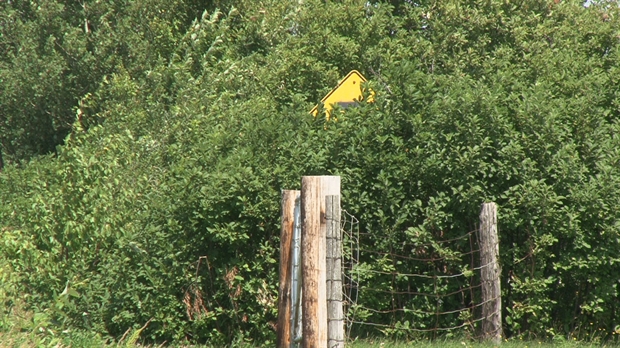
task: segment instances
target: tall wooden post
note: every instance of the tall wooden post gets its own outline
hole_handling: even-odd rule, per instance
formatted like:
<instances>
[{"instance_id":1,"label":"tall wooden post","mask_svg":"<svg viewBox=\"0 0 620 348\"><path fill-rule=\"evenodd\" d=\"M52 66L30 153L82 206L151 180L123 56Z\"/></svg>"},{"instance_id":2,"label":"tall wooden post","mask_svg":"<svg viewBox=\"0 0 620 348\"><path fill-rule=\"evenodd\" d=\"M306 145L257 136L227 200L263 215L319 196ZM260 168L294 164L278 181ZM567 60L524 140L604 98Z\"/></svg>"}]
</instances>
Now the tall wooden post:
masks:
<instances>
[{"instance_id":1,"label":"tall wooden post","mask_svg":"<svg viewBox=\"0 0 620 348\"><path fill-rule=\"evenodd\" d=\"M494 203L483 203L480 215L480 232L479 236L480 240L481 276L482 301L482 331L483 339L490 340L497 344L501 343L502 333L501 290L500 280L501 270L499 263L499 246L497 222L497 205Z\"/></svg>"},{"instance_id":2,"label":"tall wooden post","mask_svg":"<svg viewBox=\"0 0 620 348\"><path fill-rule=\"evenodd\" d=\"M344 338L344 323L343 304L342 299L343 295L342 280L342 243L340 221L341 212L340 207L340 196L335 196L331 195L326 197L326 216L327 228L326 233L327 255L326 261L327 275L327 309L328 331L328 348L344 348L345 343Z\"/></svg>"},{"instance_id":3,"label":"tall wooden post","mask_svg":"<svg viewBox=\"0 0 620 348\"><path fill-rule=\"evenodd\" d=\"M277 339L276 343L278 348L289 348L291 339L291 331L290 327L291 323L290 317L291 313L291 274L292 270L291 263L292 240L294 224L294 215L295 201L300 197L300 191L296 190L282 190L281 208L282 212L281 219L280 263L279 284L278 316L277 335Z\"/></svg>"},{"instance_id":4,"label":"tall wooden post","mask_svg":"<svg viewBox=\"0 0 620 348\"><path fill-rule=\"evenodd\" d=\"M327 348L327 308L326 285L326 233L325 204L327 195L340 195L340 177L334 176L302 176L301 201L302 241L302 277L303 281L302 290L302 307L303 317L302 321L303 337L303 348Z\"/></svg>"}]
</instances>

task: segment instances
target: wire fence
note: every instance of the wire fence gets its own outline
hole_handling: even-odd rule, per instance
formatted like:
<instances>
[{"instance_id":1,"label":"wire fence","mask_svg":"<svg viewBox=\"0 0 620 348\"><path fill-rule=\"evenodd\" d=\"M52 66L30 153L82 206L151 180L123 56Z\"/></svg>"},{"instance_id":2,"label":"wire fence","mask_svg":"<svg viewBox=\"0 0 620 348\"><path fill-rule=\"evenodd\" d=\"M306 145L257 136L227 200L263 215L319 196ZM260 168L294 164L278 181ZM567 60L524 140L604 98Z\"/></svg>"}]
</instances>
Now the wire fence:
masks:
<instances>
[{"instance_id":1,"label":"wire fence","mask_svg":"<svg viewBox=\"0 0 620 348\"><path fill-rule=\"evenodd\" d=\"M385 236L378 236L360 231L360 223L354 216L343 210L341 220L343 239L343 269L346 333L349 339L380 336L388 336L401 339L434 339L442 337L454 337L474 339L481 337L480 324L485 318L482 314L482 307L493 299L482 300L480 272L492 264L481 264L477 229L448 239L442 232L433 234L411 229L406 232Z\"/></svg>"}]
</instances>

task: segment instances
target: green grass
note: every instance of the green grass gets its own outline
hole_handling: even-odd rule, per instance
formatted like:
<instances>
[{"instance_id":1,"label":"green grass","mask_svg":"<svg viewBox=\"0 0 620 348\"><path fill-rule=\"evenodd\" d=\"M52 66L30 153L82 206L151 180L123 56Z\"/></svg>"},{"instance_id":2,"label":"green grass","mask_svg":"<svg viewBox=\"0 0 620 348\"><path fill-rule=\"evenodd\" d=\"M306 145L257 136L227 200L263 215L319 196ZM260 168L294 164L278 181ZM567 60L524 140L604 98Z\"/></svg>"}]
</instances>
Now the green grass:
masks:
<instances>
[{"instance_id":1,"label":"green grass","mask_svg":"<svg viewBox=\"0 0 620 348\"><path fill-rule=\"evenodd\" d=\"M78 348L85 347L126 347L122 344L111 344L106 340L96 335L88 333L77 333L62 337L57 337L26 332L14 331L9 332L0 332L0 348L35 347Z\"/></svg>"},{"instance_id":2,"label":"green grass","mask_svg":"<svg viewBox=\"0 0 620 348\"><path fill-rule=\"evenodd\" d=\"M65 337L57 337L17 331L9 332L0 332L0 348L27 347L82 348L96 347L111 348L123 348L144 347L153 348L160 347L183 348L216 348L215 346L207 345L191 346L180 344L164 345L140 345L136 330L129 333L122 342L112 342L94 334L83 332L78 332L62 335ZM453 339L446 341L439 340L431 341L397 341L377 339L365 339L353 341L347 344L347 348L403 348L407 347L424 348L550 348L599 348L606 347L620 348L620 344L616 342L587 342L572 340L536 341L518 340L504 340L500 345ZM232 345L231 348L250 348L268 346L273 345L249 344Z\"/></svg>"},{"instance_id":3,"label":"green grass","mask_svg":"<svg viewBox=\"0 0 620 348\"><path fill-rule=\"evenodd\" d=\"M617 343L604 343L592 342L570 341L535 341L513 340L503 341L500 345L489 343L482 343L476 342L455 340L445 341L426 341L398 342L386 340L361 340L350 343L347 347L350 348L403 348L407 347L426 348L494 348L496 347L507 348L583 348L620 347Z\"/></svg>"}]
</instances>

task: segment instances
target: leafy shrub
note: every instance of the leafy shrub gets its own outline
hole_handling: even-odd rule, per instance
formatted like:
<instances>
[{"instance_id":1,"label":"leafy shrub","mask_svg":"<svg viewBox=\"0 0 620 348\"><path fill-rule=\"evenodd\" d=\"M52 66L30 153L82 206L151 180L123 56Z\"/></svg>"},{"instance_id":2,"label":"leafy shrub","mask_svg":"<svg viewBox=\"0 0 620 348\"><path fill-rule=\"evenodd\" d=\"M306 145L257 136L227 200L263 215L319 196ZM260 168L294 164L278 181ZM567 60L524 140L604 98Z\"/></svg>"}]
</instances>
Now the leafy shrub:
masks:
<instances>
[{"instance_id":1,"label":"leafy shrub","mask_svg":"<svg viewBox=\"0 0 620 348\"><path fill-rule=\"evenodd\" d=\"M163 38L168 60L150 61L148 71L140 71L138 63L108 74L81 106L85 122L77 122L56 156L39 157L20 168L9 166L0 174L0 219L3 233L0 245L0 297L5 304L2 327L12 326L10 314L22 296L26 310L33 312L32 326L51 334L76 327L116 338L149 322L141 337L154 341L173 340L225 344L245 341L268 345L273 340L276 314L280 189L297 188L302 175L342 175L344 207L360 219L371 247L384 253L400 243L460 235L475 228L481 202L493 200L499 204L505 316L508 335L548 335L568 333L589 322L612 331L615 317L619 185L617 70L617 9L600 4L585 8L579 4L526 1L518 7L505 2L462 2L439 4L356 2L340 4L313 1L292 7L275 1L204 14L177 40ZM376 103L346 110L333 121L312 118L306 111L352 67L361 67L376 94ZM381 305L387 300L378 296L362 300ZM366 264L386 261L366 255ZM149 50L137 50L137 63ZM381 287L385 278L372 279Z\"/></svg>"}]
</instances>

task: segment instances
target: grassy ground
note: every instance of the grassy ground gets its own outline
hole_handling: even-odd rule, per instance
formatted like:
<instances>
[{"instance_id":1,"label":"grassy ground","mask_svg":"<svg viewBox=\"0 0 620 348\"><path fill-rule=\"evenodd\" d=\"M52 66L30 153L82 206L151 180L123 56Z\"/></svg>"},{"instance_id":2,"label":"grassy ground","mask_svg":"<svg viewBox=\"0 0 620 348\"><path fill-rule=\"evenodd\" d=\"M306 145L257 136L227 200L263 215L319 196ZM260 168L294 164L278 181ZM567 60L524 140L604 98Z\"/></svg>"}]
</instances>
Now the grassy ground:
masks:
<instances>
[{"instance_id":1,"label":"grassy ground","mask_svg":"<svg viewBox=\"0 0 620 348\"><path fill-rule=\"evenodd\" d=\"M76 333L64 338L47 336L43 337L32 333L13 332L11 333L0 333L0 348L27 347L83 348L98 347L109 348L123 348L146 347L153 348L160 347L183 348L217 348L209 345L197 346L170 345L146 346L140 345L136 335L130 335L120 342L111 342L95 335L87 333ZM601 348L606 347L620 348L620 344L616 343L585 342L564 340L547 342L541 341L507 340L499 345L457 340L443 341L439 340L433 341L426 341L398 342L377 339L373 339L353 341L347 344L347 348L403 348L407 347L424 348L553 348ZM248 348L261 347L261 345L243 344L230 347Z\"/></svg>"},{"instance_id":2,"label":"grassy ground","mask_svg":"<svg viewBox=\"0 0 620 348\"><path fill-rule=\"evenodd\" d=\"M466 341L431 341L399 342L365 340L351 343L347 346L350 348L403 348L407 347L426 348L493 348L497 347L506 348L585 348L620 347L618 344L592 343L573 341L553 341L549 342L537 341L509 340L503 342L499 345L488 343L481 343Z\"/></svg>"}]
</instances>

